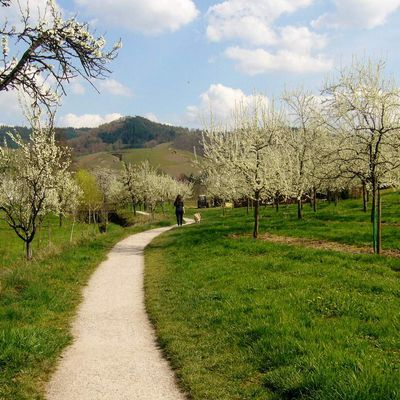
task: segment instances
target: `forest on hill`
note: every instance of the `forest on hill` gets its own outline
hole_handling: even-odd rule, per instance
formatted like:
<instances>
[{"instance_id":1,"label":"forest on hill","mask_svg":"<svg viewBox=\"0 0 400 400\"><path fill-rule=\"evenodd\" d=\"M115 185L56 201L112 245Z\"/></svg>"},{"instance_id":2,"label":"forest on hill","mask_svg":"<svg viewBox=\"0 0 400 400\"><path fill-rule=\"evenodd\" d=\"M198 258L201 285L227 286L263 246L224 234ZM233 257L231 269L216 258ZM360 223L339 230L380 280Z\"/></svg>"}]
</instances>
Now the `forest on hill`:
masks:
<instances>
[{"instance_id":1,"label":"forest on hill","mask_svg":"<svg viewBox=\"0 0 400 400\"><path fill-rule=\"evenodd\" d=\"M162 143L171 142L173 147L177 149L193 152L194 146L201 155L200 143L201 133L199 130L193 130L183 127L178 127L154 122L139 116L133 117L125 117L100 126L96 128L56 128L57 137L60 142L71 147L76 155L95 153L102 151L112 151L133 148L150 148ZM24 138L28 138L31 129L24 127L18 127L0 126L0 141L2 142L7 136L7 132L17 132Z\"/></svg>"}]
</instances>

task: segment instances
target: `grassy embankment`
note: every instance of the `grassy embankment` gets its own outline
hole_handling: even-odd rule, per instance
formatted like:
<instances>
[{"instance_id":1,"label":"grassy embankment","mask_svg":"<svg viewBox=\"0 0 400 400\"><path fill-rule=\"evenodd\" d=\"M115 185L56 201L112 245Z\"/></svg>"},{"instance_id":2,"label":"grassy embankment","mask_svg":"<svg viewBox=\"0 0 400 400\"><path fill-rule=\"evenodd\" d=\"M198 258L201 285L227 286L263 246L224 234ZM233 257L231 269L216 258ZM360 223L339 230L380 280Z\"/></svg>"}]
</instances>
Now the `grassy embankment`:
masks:
<instances>
[{"instance_id":1,"label":"grassy embankment","mask_svg":"<svg viewBox=\"0 0 400 400\"><path fill-rule=\"evenodd\" d=\"M224 219L219 210L202 210L203 222L199 225L176 230L156 239L146 251L146 286L147 306L158 333L160 342L169 356L183 387L195 399L250 399L389 400L400 399L400 260L396 258L345 253L255 240L243 234L251 232L252 221L244 209L230 210ZM362 212L360 201L342 201L338 206L324 204L316 215L305 205L305 220L296 221L296 207L284 207L277 213L270 207L262 211L261 229L277 234L318 238L356 245L370 245L371 229L368 216ZM383 242L384 248L400 249L400 194L386 193L383 200Z\"/></svg>"},{"instance_id":2,"label":"grassy embankment","mask_svg":"<svg viewBox=\"0 0 400 400\"><path fill-rule=\"evenodd\" d=\"M147 217L138 216L134 226L125 229L111 223L107 234L99 234L97 228L84 224L76 224L74 234L75 241L69 244L71 225L71 221L65 221L63 228L58 228L58 218L51 218L47 221L33 244L35 260L28 263L24 260L23 242L0 221L0 399L24 400L43 399L44 384L52 370L63 348L71 342L70 323L81 300L81 290L98 264L102 261L113 245L127 235L158 226L169 225L172 221L170 217L158 218L151 224Z\"/></svg>"}]
</instances>

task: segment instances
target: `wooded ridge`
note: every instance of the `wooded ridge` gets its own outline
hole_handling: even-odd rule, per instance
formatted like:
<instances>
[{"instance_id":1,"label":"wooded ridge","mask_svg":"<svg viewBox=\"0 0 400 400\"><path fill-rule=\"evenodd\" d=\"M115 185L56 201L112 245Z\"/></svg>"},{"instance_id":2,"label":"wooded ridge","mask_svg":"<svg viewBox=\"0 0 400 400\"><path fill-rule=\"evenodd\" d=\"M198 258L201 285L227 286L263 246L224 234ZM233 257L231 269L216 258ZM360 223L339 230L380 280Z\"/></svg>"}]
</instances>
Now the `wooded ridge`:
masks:
<instances>
[{"instance_id":1,"label":"wooded ridge","mask_svg":"<svg viewBox=\"0 0 400 400\"><path fill-rule=\"evenodd\" d=\"M158 123L149 120L140 116L131 117L127 116L95 128L75 128L69 127L56 129L58 140L72 148L75 154L79 155L83 154L94 153L101 151L118 150L128 148L138 148L153 147L159 144L169 142L173 142L173 147L183 150L192 151L194 146L199 149L201 136L199 130L191 130L187 128ZM0 126L0 141L3 142L9 131L16 131L25 139L29 138L30 129L26 127L18 127Z\"/></svg>"}]
</instances>

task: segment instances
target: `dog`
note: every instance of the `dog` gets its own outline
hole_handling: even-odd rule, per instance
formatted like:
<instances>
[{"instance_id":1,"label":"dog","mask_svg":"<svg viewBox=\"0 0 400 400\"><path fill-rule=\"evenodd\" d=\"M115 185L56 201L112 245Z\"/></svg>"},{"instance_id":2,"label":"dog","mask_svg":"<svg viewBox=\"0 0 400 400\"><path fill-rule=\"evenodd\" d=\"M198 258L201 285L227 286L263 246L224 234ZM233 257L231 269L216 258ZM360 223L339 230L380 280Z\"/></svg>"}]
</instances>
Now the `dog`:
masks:
<instances>
[{"instance_id":1,"label":"dog","mask_svg":"<svg viewBox=\"0 0 400 400\"><path fill-rule=\"evenodd\" d=\"M201 214L199 213L195 213L193 216L195 223L200 223L201 219Z\"/></svg>"}]
</instances>

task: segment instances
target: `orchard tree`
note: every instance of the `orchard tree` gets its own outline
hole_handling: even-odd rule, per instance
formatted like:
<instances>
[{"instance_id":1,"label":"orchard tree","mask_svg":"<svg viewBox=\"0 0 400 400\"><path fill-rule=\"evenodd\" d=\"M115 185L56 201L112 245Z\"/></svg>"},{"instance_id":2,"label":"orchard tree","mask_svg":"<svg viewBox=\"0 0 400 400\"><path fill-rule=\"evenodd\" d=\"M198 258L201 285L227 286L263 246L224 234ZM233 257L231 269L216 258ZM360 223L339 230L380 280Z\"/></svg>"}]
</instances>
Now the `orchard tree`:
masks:
<instances>
[{"instance_id":1,"label":"orchard tree","mask_svg":"<svg viewBox=\"0 0 400 400\"><path fill-rule=\"evenodd\" d=\"M75 17L64 19L54 0L48 0L46 10L40 10L39 20L34 20L28 6L25 10L18 0L4 0L0 2L0 7L10 6L10 11L15 8L21 20L13 25L6 19L0 28L1 47L0 66L0 91L17 89L23 91L33 99L35 104L40 103L50 107L57 103L60 95L65 93L64 85L79 75L90 82L92 78L101 78L106 76L111 72L106 65L116 57L118 49L122 46L120 42L116 44L109 50L105 50L105 39L101 37L95 37L89 30L88 24L78 22ZM54 82L53 86L49 82Z\"/></svg>"},{"instance_id":2,"label":"orchard tree","mask_svg":"<svg viewBox=\"0 0 400 400\"><path fill-rule=\"evenodd\" d=\"M0 211L3 211L3 217L6 222L25 243L26 259L32 259L31 243L34 238L38 228L48 213L59 211L59 200L58 193L63 184L64 180L68 175L67 170L70 164L70 158L66 157L65 150L58 146L55 139L55 132L51 124L42 128L39 117L31 117L32 130L28 142L24 142L18 134L9 133L9 138L19 147L15 150L11 149L6 145L0 148Z\"/></svg>"},{"instance_id":3,"label":"orchard tree","mask_svg":"<svg viewBox=\"0 0 400 400\"><path fill-rule=\"evenodd\" d=\"M280 158L281 153L278 149L284 132L287 128L282 112L277 110L273 103L267 105L264 98L260 96L254 96L254 101L251 105L243 104L235 110L233 127L221 129L212 125L206 129L203 135L204 158L212 164L232 168L235 172L231 177L238 177L245 182L248 195L254 202L254 222L253 237L257 239L259 230L259 208L261 200L268 198L279 189L276 185L281 181L277 177L280 172L281 163Z\"/></svg>"},{"instance_id":4,"label":"orchard tree","mask_svg":"<svg viewBox=\"0 0 400 400\"><path fill-rule=\"evenodd\" d=\"M288 111L291 128L287 130L285 139L287 150L290 154L289 158L291 167L291 187L293 195L296 197L298 206L297 211L298 219L302 219L302 199L305 194L311 191L315 209L316 205L317 173L316 168L320 165L316 162L323 146L323 130L319 111L321 108L321 102L309 91L300 88L292 91L286 91L283 95L283 99L288 109Z\"/></svg>"},{"instance_id":5,"label":"orchard tree","mask_svg":"<svg viewBox=\"0 0 400 400\"><path fill-rule=\"evenodd\" d=\"M246 195L245 182L239 180L233 169L229 169L229 165L214 165L210 164L203 171L205 175L202 183L206 186L207 193L212 197L221 199L222 203L223 214L225 214L225 201L233 201L245 196Z\"/></svg>"},{"instance_id":6,"label":"orchard tree","mask_svg":"<svg viewBox=\"0 0 400 400\"><path fill-rule=\"evenodd\" d=\"M73 178L70 173L65 172L59 179L62 183L57 193L58 194L59 212L59 226L62 227L62 221L64 216L72 214L75 222L75 215L79 205L79 200L83 194L76 182Z\"/></svg>"},{"instance_id":7,"label":"orchard tree","mask_svg":"<svg viewBox=\"0 0 400 400\"><path fill-rule=\"evenodd\" d=\"M97 186L101 195L101 202L100 207L102 218L102 225L105 231L107 228L109 211L112 209L115 209L116 205L121 197L122 185L118 179L117 175L111 171L107 169L97 169L92 172L97 182Z\"/></svg>"},{"instance_id":8,"label":"orchard tree","mask_svg":"<svg viewBox=\"0 0 400 400\"><path fill-rule=\"evenodd\" d=\"M355 59L350 67L341 69L335 81L326 83L322 94L327 97L326 106L326 125L331 129L332 135L337 137L338 146L332 156L336 159L339 170L341 174L350 178L355 177L371 187L372 203L372 212L374 252L381 253L380 191L383 186L397 184L400 164L400 89L395 81L385 75L385 63L381 60L374 62L370 60L362 62Z\"/></svg>"},{"instance_id":9,"label":"orchard tree","mask_svg":"<svg viewBox=\"0 0 400 400\"><path fill-rule=\"evenodd\" d=\"M164 213L164 203L167 201L173 201L179 193L185 198L191 196L193 184L182 182L176 180L170 176L159 172L146 161L136 165L127 164L122 172L121 180L123 184L126 195L130 200L134 206L140 201L144 202L148 211L153 216L157 203L161 204Z\"/></svg>"},{"instance_id":10,"label":"orchard tree","mask_svg":"<svg viewBox=\"0 0 400 400\"><path fill-rule=\"evenodd\" d=\"M93 220L94 223L98 222L96 216L101 207L102 203L102 195L100 190L95 176L86 170L78 170L75 176L76 181L82 193L80 199L80 205L84 208L88 215L88 221L89 225Z\"/></svg>"},{"instance_id":11,"label":"orchard tree","mask_svg":"<svg viewBox=\"0 0 400 400\"><path fill-rule=\"evenodd\" d=\"M139 170L137 166L130 163L124 163L124 167L121 173L120 179L122 183L126 196L129 200L132 206L135 217L136 215L136 208L141 199L141 184L139 180Z\"/></svg>"}]
</instances>

